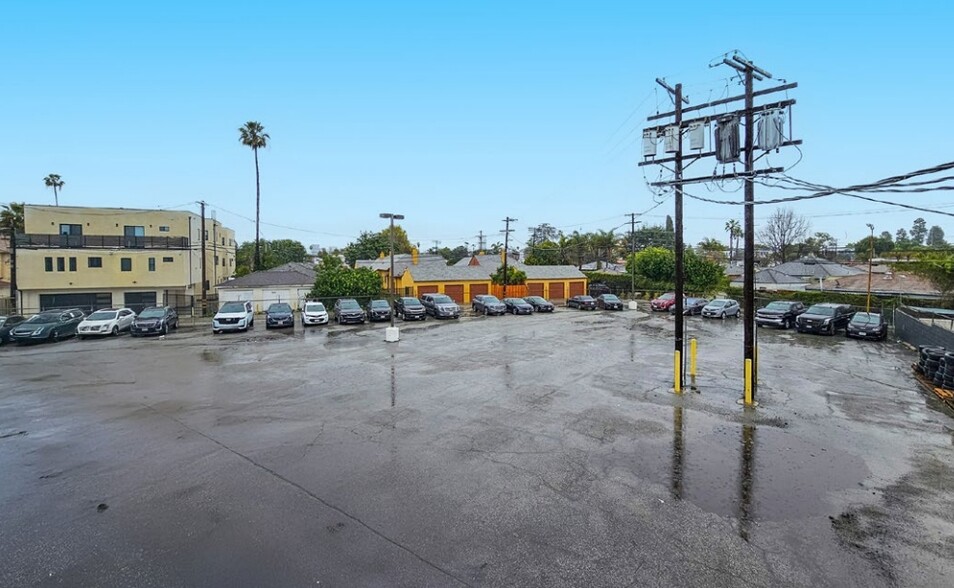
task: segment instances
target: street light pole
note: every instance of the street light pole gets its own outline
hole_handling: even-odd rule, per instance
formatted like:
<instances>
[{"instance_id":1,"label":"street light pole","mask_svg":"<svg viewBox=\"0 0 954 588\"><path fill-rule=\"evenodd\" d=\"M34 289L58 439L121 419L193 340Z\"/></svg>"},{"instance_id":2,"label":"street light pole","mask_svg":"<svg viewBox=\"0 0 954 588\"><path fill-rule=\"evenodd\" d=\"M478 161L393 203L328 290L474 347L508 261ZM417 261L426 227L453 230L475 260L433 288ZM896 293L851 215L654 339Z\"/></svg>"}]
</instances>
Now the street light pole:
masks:
<instances>
[{"instance_id":1,"label":"street light pole","mask_svg":"<svg viewBox=\"0 0 954 588\"><path fill-rule=\"evenodd\" d=\"M872 273L872 261L874 252L873 239L874 225L870 223L867 223L867 227L871 230L869 241L869 251L868 270L867 293L866 312L870 314L871 304L871 295Z\"/></svg>"},{"instance_id":2,"label":"street light pole","mask_svg":"<svg viewBox=\"0 0 954 588\"><path fill-rule=\"evenodd\" d=\"M385 218L390 220L389 242L390 250L389 289L392 306L395 298L394 258L394 219L401 220L405 218L403 215L390 213L380 213L380 218ZM393 305L390 314L390 326L386 335L386 341L397 341L399 337L396 325L395 327Z\"/></svg>"}]
</instances>

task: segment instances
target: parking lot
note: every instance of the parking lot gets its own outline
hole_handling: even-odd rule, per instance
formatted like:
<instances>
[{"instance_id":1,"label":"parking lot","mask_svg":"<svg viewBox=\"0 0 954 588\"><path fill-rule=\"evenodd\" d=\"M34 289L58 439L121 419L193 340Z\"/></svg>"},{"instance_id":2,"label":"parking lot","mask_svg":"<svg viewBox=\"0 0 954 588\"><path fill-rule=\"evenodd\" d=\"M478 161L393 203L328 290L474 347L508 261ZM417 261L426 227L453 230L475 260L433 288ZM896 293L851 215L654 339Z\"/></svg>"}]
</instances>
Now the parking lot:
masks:
<instances>
[{"instance_id":1,"label":"parking lot","mask_svg":"<svg viewBox=\"0 0 954 588\"><path fill-rule=\"evenodd\" d=\"M672 394L672 317L640 311L586 312L560 308L552 315L479 317L401 324L401 342L384 344L384 324L266 331L260 319L252 332L213 336L208 328L181 329L163 338L112 338L0 349L0 501L2 505L0 586L948 586L954 566L954 419L909 376L915 353L899 345L759 329L759 409L745 410L737 404L742 384L742 330L739 320L688 318L687 333L699 341L697 390Z\"/></svg>"}]
</instances>

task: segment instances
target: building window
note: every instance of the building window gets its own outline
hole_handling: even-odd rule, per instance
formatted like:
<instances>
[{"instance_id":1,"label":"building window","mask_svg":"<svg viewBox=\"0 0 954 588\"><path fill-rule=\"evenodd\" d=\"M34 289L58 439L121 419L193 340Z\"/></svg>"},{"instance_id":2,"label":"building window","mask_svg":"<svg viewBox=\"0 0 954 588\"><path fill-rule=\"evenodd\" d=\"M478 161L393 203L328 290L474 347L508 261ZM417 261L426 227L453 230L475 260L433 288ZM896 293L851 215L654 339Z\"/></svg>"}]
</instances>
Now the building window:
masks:
<instances>
[{"instance_id":1,"label":"building window","mask_svg":"<svg viewBox=\"0 0 954 588\"><path fill-rule=\"evenodd\" d=\"M132 271L132 258L121 258L121 271L126 272Z\"/></svg>"},{"instance_id":2,"label":"building window","mask_svg":"<svg viewBox=\"0 0 954 588\"><path fill-rule=\"evenodd\" d=\"M69 260L69 271L73 272L77 271L77 258L75 257L70 257Z\"/></svg>"},{"instance_id":3,"label":"building window","mask_svg":"<svg viewBox=\"0 0 954 588\"><path fill-rule=\"evenodd\" d=\"M216 255L214 257L214 264L217 265L218 265L219 261L219 257L220 256Z\"/></svg>"},{"instance_id":4,"label":"building window","mask_svg":"<svg viewBox=\"0 0 954 588\"><path fill-rule=\"evenodd\" d=\"M45 271L50 272L54 271L53 270L53 258L51 257L46 257L44 258L45 266Z\"/></svg>"},{"instance_id":5,"label":"building window","mask_svg":"<svg viewBox=\"0 0 954 588\"><path fill-rule=\"evenodd\" d=\"M209 237L208 230L205 230L204 233L203 238L204 236L204 240L208 241Z\"/></svg>"},{"instance_id":6,"label":"building window","mask_svg":"<svg viewBox=\"0 0 954 588\"><path fill-rule=\"evenodd\" d=\"M61 272L65 271L65 258L63 257L57 257L57 271Z\"/></svg>"},{"instance_id":7,"label":"building window","mask_svg":"<svg viewBox=\"0 0 954 588\"><path fill-rule=\"evenodd\" d=\"M172 257L163 257L162 259L163 263L170 263L174 262L174 258Z\"/></svg>"},{"instance_id":8,"label":"building window","mask_svg":"<svg viewBox=\"0 0 954 588\"><path fill-rule=\"evenodd\" d=\"M148 259L148 271L152 272L156 271L156 262L155 258L151 257L149 258Z\"/></svg>"},{"instance_id":9,"label":"building window","mask_svg":"<svg viewBox=\"0 0 954 588\"><path fill-rule=\"evenodd\" d=\"M129 237L144 237L144 226L124 226L124 236Z\"/></svg>"},{"instance_id":10,"label":"building window","mask_svg":"<svg viewBox=\"0 0 954 588\"><path fill-rule=\"evenodd\" d=\"M159 226L158 228L159 232L170 232L170 227L168 226Z\"/></svg>"},{"instance_id":11,"label":"building window","mask_svg":"<svg viewBox=\"0 0 954 588\"><path fill-rule=\"evenodd\" d=\"M224 267L226 266L226 262L225 258L222 258L222 266Z\"/></svg>"},{"instance_id":12,"label":"building window","mask_svg":"<svg viewBox=\"0 0 954 588\"><path fill-rule=\"evenodd\" d=\"M78 236L82 235L82 224L60 224L60 229L59 234L69 236Z\"/></svg>"},{"instance_id":13,"label":"building window","mask_svg":"<svg viewBox=\"0 0 954 588\"><path fill-rule=\"evenodd\" d=\"M88 268L102 268L102 257L88 257Z\"/></svg>"}]
</instances>

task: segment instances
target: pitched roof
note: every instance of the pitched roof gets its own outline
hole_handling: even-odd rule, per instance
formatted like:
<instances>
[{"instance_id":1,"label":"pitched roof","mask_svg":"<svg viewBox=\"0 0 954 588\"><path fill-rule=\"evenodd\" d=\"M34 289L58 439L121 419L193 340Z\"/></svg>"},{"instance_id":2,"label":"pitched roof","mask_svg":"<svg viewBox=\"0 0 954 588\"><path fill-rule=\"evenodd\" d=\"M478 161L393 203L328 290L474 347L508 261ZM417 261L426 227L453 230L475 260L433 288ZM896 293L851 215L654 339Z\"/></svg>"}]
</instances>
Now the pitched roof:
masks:
<instances>
[{"instance_id":1,"label":"pitched roof","mask_svg":"<svg viewBox=\"0 0 954 588\"><path fill-rule=\"evenodd\" d=\"M918 276L904 273L894 273L890 272L882 273L872 272L871 289L872 293L889 294L898 294L940 296L940 291L928 280ZM822 289L829 291L867 293L868 276L866 272L860 275L848 276L825 281L823 288L819 288L817 284L809 285L807 289Z\"/></svg>"},{"instance_id":2,"label":"pitched roof","mask_svg":"<svg viewBox=\"0 0 954 588\"><path fill-rule=\"evenodd\" d=\"M296 271L305 275L314 275L315 273L314 264L302 262L290 262L274 268L268 271Z\"/></svg>"},{"instance_id":3,"label":"pitched roof","mask_svg":"<svg viewBox=\"0 0 954 588\"><path fill-rule=\"evenodd\" d=\"M796 276L792 276L780 271L776 268L767 268L755 272L754 276L756 284L782 284L805 283L805 280ZM744 276L740 275L733 278L732 283L741 282Z\"/></svg>"},{"instance_id":4,"label":"pitched roof","mask_svg":"<svg viewBox=\"0 0 954 588\"><path fill-rule=\"evenodd\" d=\"M804 278L809 278L813 279L856 275L866 273L865 271L852 267L832 262L822 258L811 257L807 257L797 260L788 262L774 266L774 269L789 275Z\"/></svg>"},{"instance_id":5,"label":"pitched roof","mask_svg":"<svg viewBox=\"0 0 954 588\"><path fill-rule=\"evenodd\" d=\"M408 268L424 265L441 265L446 266L447 262L442 256L434 254L425 254L419 255L418 264L413 264L413 259L411 254L395 254L394 259L396 277L403 275L404 271ZM368 267L377 271L386 271L390 269L390 256L368 260L356 260L355 264L355 268L364 267Z\"/></svg>"}]
</instances>

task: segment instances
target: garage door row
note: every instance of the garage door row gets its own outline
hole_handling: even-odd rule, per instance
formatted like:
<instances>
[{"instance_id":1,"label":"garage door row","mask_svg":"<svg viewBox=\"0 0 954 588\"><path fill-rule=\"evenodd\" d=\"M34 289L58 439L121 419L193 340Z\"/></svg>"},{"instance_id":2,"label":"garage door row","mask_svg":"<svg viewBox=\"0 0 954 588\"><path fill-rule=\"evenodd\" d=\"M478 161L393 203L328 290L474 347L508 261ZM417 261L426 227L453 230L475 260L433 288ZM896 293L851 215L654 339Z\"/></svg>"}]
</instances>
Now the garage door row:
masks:
<instances>
[{"instance_id":1,"label":"garage door row","mask_svg":"<svg viewBox=\"0 0 954 588\"><path fill-rule=\"evenodd\" d=\"M571 281L527 282L527 295L534 296L540 296L552 300L564 300L569 297L586 294L586 281ZM442 286L437 284L417 285L416 293L418 297L425 294L441 292L448 295L459 304L469 304L474 296L489 293L489 284L482 283L469 285L457 284L447 284Z\"/></svg>"}]
</instances>

